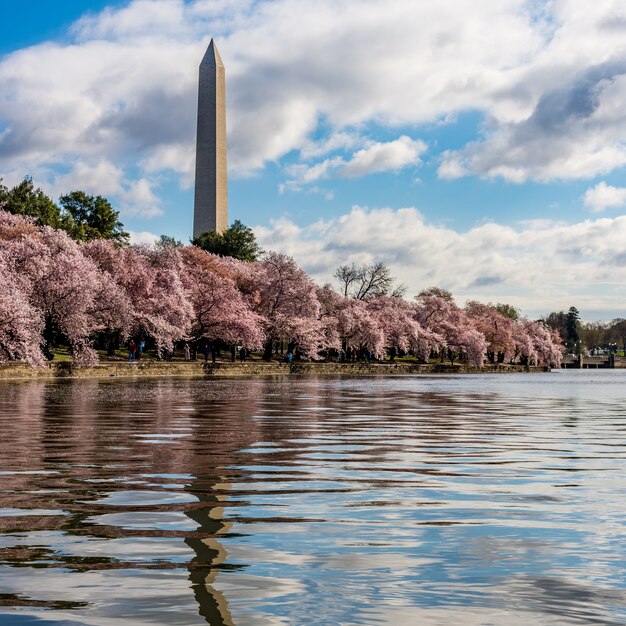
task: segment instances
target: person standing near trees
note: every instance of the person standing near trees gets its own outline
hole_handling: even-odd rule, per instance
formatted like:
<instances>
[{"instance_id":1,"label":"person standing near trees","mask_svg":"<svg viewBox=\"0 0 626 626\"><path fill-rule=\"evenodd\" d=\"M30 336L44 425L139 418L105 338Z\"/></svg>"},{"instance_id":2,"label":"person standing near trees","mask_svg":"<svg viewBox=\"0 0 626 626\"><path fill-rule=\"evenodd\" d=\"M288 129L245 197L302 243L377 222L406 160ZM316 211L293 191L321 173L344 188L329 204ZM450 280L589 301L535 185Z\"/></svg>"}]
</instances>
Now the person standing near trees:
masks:
<instances>
[{"instance_id":1,"label":"person standing near trees","mask_svg":"<svg viewBox=\"0 0 626 626\"><path fill-rule=\"evenodd\" d=\"M185 361L189 361L191 360L190 349L189 344L186 342L184 345L184 355Z\"/></svg>"},{"instance_id":2,"label":"person standing near trees","mask_svg":"<svg viewBox=\"0 0 626 626\"><path fill-rule=\"evenodd\" d=\"M129 353L129 361L134 361L137 348L136 344L132 338L131 338L128 345Z\"/></svg>"}]
</instances>

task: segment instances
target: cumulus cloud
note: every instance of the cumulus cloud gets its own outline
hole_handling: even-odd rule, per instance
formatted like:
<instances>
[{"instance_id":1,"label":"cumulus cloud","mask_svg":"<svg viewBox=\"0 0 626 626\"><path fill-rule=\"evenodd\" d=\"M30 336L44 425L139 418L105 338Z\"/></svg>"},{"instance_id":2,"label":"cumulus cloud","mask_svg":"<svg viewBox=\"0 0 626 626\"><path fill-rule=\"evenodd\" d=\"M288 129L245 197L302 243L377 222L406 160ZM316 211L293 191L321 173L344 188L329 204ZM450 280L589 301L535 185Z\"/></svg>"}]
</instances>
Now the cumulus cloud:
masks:
<instances>
[{"instance_id":1,"label":"cumulus cloud","mask_svg":"<svg viewBox=\"0 0 626 626\"><path fill-rule=\"evenodd\" d=\"M584 196L584 204L594 212L600 212L610 208L617 208L626 205L626 188L620 188L608 185L603 181L593 187L588 189Z\"/></svg>"},{"instance_id":2,"label":"cumulus cloud","mask_svg":"<svg viewBox=\"0 0 626 626\"><path fill-rule=\"evenodd\" d=\"M387 142L362 141L366 146L355 152L348 160L338 156L332 157L311 165L300 163L289 166L286 171L290 178L280 189L300 190L303 186L325 178L335 177L348 178L358 178L371 174L399 170L410 165L417 166L422 162L420 158L427 148L426 144L420 140L416 140L404 135L395 140Z\"/></svg>"},{"instance_id":3,"label":"cumulus cloud","mask_svg":"<svg viewBox=\"0 0 626 626\"><path fill-rule=\"evenodd\" d=\"M56 176L52 185L44 185L45 190L54 198L70 191L79 189L89 194L106 196L114 202L115 206L123 216L138 216L148 218L155 217L162 214L161 200L154 191L152 182L144 177L132 180L126 178L122 169L109 161L101 160L92 164L84 162L75 163L71 170L64 174Z\"/></svg>"},{"instance_id":4,"label":"cumulus cloud","mask_svg":"<svg viewBox=\"0 0 626 626\"><path fill-rule=\"evenodd\" d=\"M197 67L211 34L215 36L227 68L229 163L233 174L245 175L295 150L306 159L356 147L354 139L368 123L392 127L437 121L467 110L483 112L486 121L483 138L442 156L441 177L466 175L499 176L512 180L586 177L611 170L625 163L626 118L623 109L626 81L623 41L626 8L610 0L582 3L572 0L556 0L545 6L524 0L442 0L436 3L356 1L304 3L300 0L270 0L258 4L249 0L134 0L120 8L109 8L76 21L64 43L44 43L5 56L0 62L0 173L13 168L50 170L69 159L109 159L127 169L140 163L148 174L171 168L189 185L193 165ZM344 169L347 176L376 170L377 159L387 158L370 150Z\"/></svg>"},{"instance_id":5,"label":"cumulus cloud","mask_svg":"<svg viewBox=\"0 0 626 626\"><path fill-rule=\"evenodd\" d=\"M405 135L394 141L386 142L374 142L354 154L351 159L340 168L339 175L346 178L358 178L372 173L398 170L409 165L419 165L420 157L428 148L422 140L414 140Z\"/></svg>"},{"instance_id":6,"label":"cumulus cloud","mask_svg":"<svg viewBox=\"0 0 626 626\"><path fill-rule=\"evenodd\" d=\"M471 142L459 151L445 151L439 173L442 178L453 178L473 174L490 177L500 177L518 183L531 179L545 181L556 179L571 179L588 178L605 173L626 164L626 114L622 114L620 104L626 96L626 61L617 63L609 62L572 77L568 83L542 94L529 117L519 122L495 124L495 129L487 133L485 140Z\"/></svg>"},{"instance_id":7,"label":"cumulus cloud","mask_svg":"<svg viewBox=\"0 0 626 626\"><path fill-rule=\"evenodd\" d=\"M357 177L418 163L424 148L419 141L405 136L393 141L364 140L376 129L399 129L452 120L461 112L478 111L484 120L480 137L439 155L442 180L474 175L516 181L584 178L604 174L626 164L626 50L626 8L615 0L531 2L527 0L442 0L434 2L356 0L305 2L301 0L132 0L124 6L107 8L79 19L61 41L38 44L0 57L0 173L7 181L17 173L38 175L37 183L54 187L67 175L67 163L87 162L95 169L102 160L123 168L129 211L133 199L152 205L156 177L165 170L178 174L182 188L193 183L197 68L211 35L215 36L227 69L229 166L231 175L245 176L290 154L300 160L285 174L292 189L334 176Z\"/></svg>"},{"instance_id":8,"label":"cumulus cloud","mask_svg":"<svg viewBox=\"0 0 626 626\"><path fill-rule=\"evenodd\" d=\"M161 238L155 234L148 231L128 231L130 236L130 240L132 244L137 245L144 244L151 245L157 242Z\"/></svg>"},{"instance_id":9,"label":"cumulus cloud","mask_svg":"<svg viewBox=\"0 0 626 626\"><path fill-rule=\"evenodd\" d=\"M255 228L261 245L267 249L276 249L291 255L320 282L330 281L337 266L345 262L370 263L380 260L389 265L397 278L409 286L409 293L414 294L427 287L437 285L450 289L461 301L474 298L486 301L505 301L522 308L529 314L538 315L576 305L586 314L610 317L623 314L623 295L626 284L626 216L591 220L570 224L542 220L522 223L514 227L485 223L463 232L427 221L417 209L371 209L355 206L349 213L330 220L321 220L307 226L299 226L287 219L275 220L270 227Z\"/></svg>"},{"instance_id":10,"label":"cumulus cloud","mask_svg":"<svg viewBox=\"0 0 626 626\"><path fill-rule=\"evenodd\" d=\"M311 140L306 142L299 150L301 157L305 159L309 159L319 157L338 150L347 151L363 144L363 139L359 134L352 132L338 131L320 140Z\"/></svg>"}]
</instances>

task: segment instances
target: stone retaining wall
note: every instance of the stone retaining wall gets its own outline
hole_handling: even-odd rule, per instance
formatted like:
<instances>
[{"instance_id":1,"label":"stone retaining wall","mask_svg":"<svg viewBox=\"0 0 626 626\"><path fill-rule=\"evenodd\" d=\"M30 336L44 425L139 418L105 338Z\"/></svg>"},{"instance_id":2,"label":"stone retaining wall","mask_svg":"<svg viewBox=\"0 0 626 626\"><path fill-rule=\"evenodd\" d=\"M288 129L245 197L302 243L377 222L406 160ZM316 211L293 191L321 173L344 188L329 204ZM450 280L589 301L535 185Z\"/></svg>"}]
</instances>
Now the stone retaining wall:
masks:
<instances>
[{"instance_id":1,"label":"stone retaining wall","mask_svg":"<svg viewBox=\"0 0 626 626\"><path fill-rule=\"evenodd\" d=\"M71 362L53 362L42 368L31 368L22 363L14 363L0 364L0 380L27 379L84 378L169 377L241 377L252 376L315 375L411 375L445 373L504 373L530 371L549 371L548 368L526 367L519 365L487 365L481 369L469 366L434 363L424 365L404 362L390 363L288 363L253 361L241 363L220 362L216 363L205 363L200 361L182 362L166 362L144 361L135 363L121 362L107 362L91 367L74 366Z\"/></svg>"}]
</instances>

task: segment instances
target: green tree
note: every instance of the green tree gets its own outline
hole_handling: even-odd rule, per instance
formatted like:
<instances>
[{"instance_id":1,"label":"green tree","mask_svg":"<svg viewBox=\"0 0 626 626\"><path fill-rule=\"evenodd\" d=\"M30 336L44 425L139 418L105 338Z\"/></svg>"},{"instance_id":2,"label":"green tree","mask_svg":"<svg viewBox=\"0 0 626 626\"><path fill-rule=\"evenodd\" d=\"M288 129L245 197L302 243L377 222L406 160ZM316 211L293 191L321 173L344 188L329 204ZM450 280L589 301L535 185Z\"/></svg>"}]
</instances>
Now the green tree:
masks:
<instances>
[{"instance_id":1,"label":"green tree","mask_svg":"<svg viewBox=\"0 0 626 626\"><path fill-rule=\"evenodd\" d=\"M229 256L244 261L256 261L263 251L256 241L256 238L252 229L246 226L241 221L237 220L221 233L211 231L203 233L198 237L192 240L192 244L201 248L208 252L222 256Z\"/></svg>"},{"instance_id":2,"label":"green tree","mask_svg":"<svg viewBox=\"0 0 626 626\"><path fill-rule=\"evenodd\" d=\"M626 320L621 318L615 318L610 324L608 331L609 338L614 342L619 343L623 346L624 354L626 357Z\"/></svg>"},{"instance_id":3,"label":"green tree","mask_svg":"<svg viewBox=\"0 0 626 626\"><path fill-rule=\"evenodd\" d=\"M551 328L559 332L560 335L563 342L567 342L567 337L566 314L562 311L558 312L552 312L546 317L542 319L545 324Z\"/></svg>"},{"instance_id":4,"label":"green tree","mask_svg":"<svg viewBox=\"0 0 626 626\"><path fill-rule=\"evenodd\" d=\"M565 319L566 343L568 350L575 353L579 353L580 347L580 317L579 312L576 307L572 306L569 309Z\"/></svg>"},{"instance_id":5,"label":"green tree","mask_svg":"<svg viewBox=\"0 0 626 626\"><path fill-rule=\"evenodd\" d=\"M114 210L109 201L105 197L88 195L82 191L74 191L60 197L60 203L67 216L72 219L68 229L69 234L75 239L85 241L101 238L112 240L121 245L128 244L130 236L124 229L123 225L119 219L119 212Z\"/></svg>"},{"instance_id":6,"label":"green tree","mask_svg":"<svg viewBox=\"0 0 626 626\"><path fill-rule=\"evenodd\" d=\"M183 247L184 244L180 241L171 236L165 235L161 235L155 245L159 248L165 248L172 247L176 248Z\"/></svg>"},{"instance_id":7,"label":"green tree","mask_svg":"<svg viewBox=\"0 0 626 626\"><path fill-rule=\"evenodd\" d=\"M0 203L3 209L11 213L18 215L34 217L40 226L50 226L54 228L64 228L65 224L58 206L39 188L35 188L31 177L26 177L23 181L10 189L0 182Z\"/></svg>"},{"instance_id":8,"label":"green tree","mask_svg":"<svg viewBox=\"0 0 626 626\"><path fill-rule=\"evenodd\" d=\"M515 321L519 319L519 309L509 304L501 303L497 303L496 305L492 305L498 312L506 317L511 319Z\"/></svg>"},{"instance_id":9,"label":"green tree","mask_svg":"<svg viewBox=\"0 0 626 626\"><path fill-rule=\"evenodd\" d=\"M607 342L607 336L608 324L601 322L588 322L580 325L579 333L582 342L590 351L594 351L604 346Z\"/></svg>"}]
</instances>

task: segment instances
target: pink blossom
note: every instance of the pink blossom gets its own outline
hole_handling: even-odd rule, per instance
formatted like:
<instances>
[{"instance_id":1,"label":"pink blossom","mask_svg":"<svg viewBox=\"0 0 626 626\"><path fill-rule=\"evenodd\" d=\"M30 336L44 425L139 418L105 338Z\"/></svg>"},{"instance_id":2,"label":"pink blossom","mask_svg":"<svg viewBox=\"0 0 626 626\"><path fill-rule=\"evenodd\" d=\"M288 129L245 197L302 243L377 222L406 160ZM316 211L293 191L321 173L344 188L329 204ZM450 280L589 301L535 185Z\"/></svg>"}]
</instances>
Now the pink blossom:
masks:
<instances>
[{"instance_id":1,"label":"pink blossom","mask_svg":"<svg viewBox=\"0 0 626 626\"><path fill-rule=\"evenodd\" d=\"M44 320L43 343L47 352L58 337L64 339L69 343L73 355L85 361L93 362L93 353L89 349L91 344L90 337L98 328L98 323L93 314L93 307L98 287L98 272L94 264L83 255L78 244L68 237L66 233L43 227L29 234L21 233L20 238L6 239L6 232L9 220L3 220L4 237L3 248L11 269L22 277L22 292L30 304ZM20 231L24 225L17 223L17 227Z\"/></svg>"},{"instance_id":2,"label":"pink blossom","mask_svg":"<svg viewBox=\"0 0 626 626\"><path fill-rule=\"evenodd\" d=\"M30 302L27 294L24 289L24 280L15 273L15 264L7 259L7 250L0 250L0 362L19 360L23 361L34 367L44 365L44 359L41 350L42 335L44 324L42 314Z\"/></svg>"},{"instance_id":3,"label":"pink blossom","mask_svg":"<svg viewBox=\"0 0 626 626\"><path fill-rule=\"evenodd\" d=\"M193 309L191 335L193 339L205 338L211 341L218 339L231 344L240 344L248 348L257 348L263 344L264 336L262 327L263 319L251 310L248 303L238 288L228 265L222 262L222 258L208 253L196 247L190 246L182 249L183 267L182 279Z\"/></svg>"},{"instance_id":4,"label":"pink blossom","mask_svg":"<svg viewBox=\"0 0 626 626\"><path fill-rule=\"evenodd\" d=\"M193 308L181 278L184 270L180 251L172 246L156 250L145 246L132 246L120 249L121 261L118 269L121 273L115 278L124 288L127 297L132 304L132 322L131 331L133 335L152 337L156 344L157 350L172 350L174 341L186 338L191 329L193 314Z\"/></svg>"},{"instance_id":5,"label":"pink blossom","mask_svg":"<svg viewBox=\"0 0 626 626\"><path fill-rule=\"evenodd\" d=\"M256 312L264 318L267 339L266 348L266 358L272 341L282 339L292 342L304 353L313 356L317 354L323 339L323 327L319 320L320 306L313 281L298 267L293 259L285 255L271 252L261 261L252 264L252 280L255 286Z\"/></svg>"},{"instance_id":6,"label":"pink blossom","mask_svg":"<svg viewBox=\"0 0 626 626\"><path fill-rule=\"evenodd\" d=\"M470 301L464 310L457 306L449 292L435 287L418 294L415 304L385 294L360 301L339 295L329 286L318 288L289 256L270 252L263 260L250 263L214 256L194 247L119 247L109 241L97 240L80 245L63 232L36 226L32 219L15 216L0 210L0 361L22 360L34 366L43 364L43 354L59 341L68 343L76 364L92 364L98 360L91 341L101 332L111 339L145 336L153 338L158 350L171 350L175 341L202 338L255 348L265 343L265 357L270 358L274 341L285 340L313 358L322 349L364 349L383 359L386 349L399 350L426 358L433 351L452 359L461 355L473 364L481 367L486 353L509 360L515 358L529 364L559 366L563 351L559 335L543 324L523 318L514 322L489 305Z\"/></svg>"},{"instance_id":7,"label":"pink blossom","mask_svg":"<svg viewBox=\"0 0 626 626\"><path fill-rule=\"evenodd\" d=\"M431 331L433 343L438 344L441 351L445 348L465 354L472 365L482 368L487 345L484 335L473 327L465 312L456 305L450 293L438 288L432 288L421 293L417 297L416 316L421 325Z\"/></svg>"},{"instance_id":8,"label":"pink blossom","mask_svg":"<svg viewBox=\"0 0 626 626\"><path fill-rule=\"evenodd\" d=\"M484 335L487 346L487 352L492 354L492 360L497 360L498 355L502 355L503 360L508 362L513 359L515 352L515 343L513 335L513 321L502 314L493 306L474 301L466 303L465 312L476 330Z\"/></svg>"},{"instance_id":9,"label":"pink blossom","mask_svg":"<svg viewBox=\"0 0 626 626\"><path fill-rule=\"evenodd\" d=\"M516 343L517 349L521 356L525 357L530 365L539 365L549 367L560 367L561 361L565 350L558 332L551 328L541 321L531 321L526 318L521 318L518 323L519 327L516 331Z\"/></svg>"}]
</instances>

